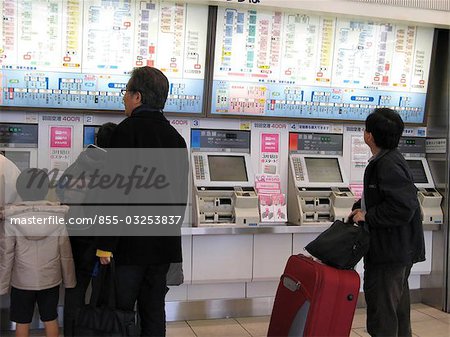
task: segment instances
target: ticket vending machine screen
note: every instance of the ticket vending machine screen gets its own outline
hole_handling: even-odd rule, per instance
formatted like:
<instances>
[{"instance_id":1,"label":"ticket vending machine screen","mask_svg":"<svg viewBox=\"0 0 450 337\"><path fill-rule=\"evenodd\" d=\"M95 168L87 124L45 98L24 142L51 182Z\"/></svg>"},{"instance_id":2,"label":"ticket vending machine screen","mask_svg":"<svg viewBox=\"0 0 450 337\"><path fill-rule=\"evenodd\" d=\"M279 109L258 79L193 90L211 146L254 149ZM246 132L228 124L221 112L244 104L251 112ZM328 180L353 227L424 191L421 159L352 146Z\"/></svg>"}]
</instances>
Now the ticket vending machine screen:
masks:
<instances>
[{"instance_id":1,"label":"ticket vending machine screen","mask_svg":"<svg viewBox=\"0 0 450 337\"><path fill-rule=\"evenodd\" d=\"M343 181L338 159L336 158L319 158L305 157L305 162L309 179L309 182L314 183L319 182L342 183Z\"/></svg>"},{"instance_id":2,"label":"ticket vending machine screen","mask_svg":"<svg viewBox=\"0 0 450 337\"><path fill-rule=\"evenodd\" d=\"M16 151L7 149L9 150L7 151L0 151L0 153L10 160L18 167L20 171L23 171L29 168L30 168L30 163L31 155L29 151Z\"/></svg>"},{"instance_id":3,"label":"ticket vending machine screen","mask_svg":"<svg viewBox=\"0 0 450 337\"><path fill-rule=\"evenodd\" d=\"M83 139L83 147L85 147L85 148L90 145L96 143L96 136L100 127L101 126L85 126L83 132L84 130Z\"/></svg>"},{"instance_id":4,"label":"ticket vending machine screen","mask_svg":"<svg viewBox=\"0 0 450 337\"><path fill-rule=\"evenodd\" d=\"M38 130L38 124L14 123L0 123L0 153L10 160L15 163L18 168L22 171L31 167L37 167Z\"/></svg>"},{"instance_id":5,"label":"ticket vending machine screen","mask_svg":"<svg viewBox=\"0 0 450 337\"><path fill-rule=\"evenodd\" d=\"M235 182L244 181L248 181L248 179L244 156L228 156L212 155L208 155L208 161L210 176L210 181L237 181Z\"/></svg>"},{"instance_id":6,"label":"ticket vending machine screen","mask_svg":"<svg viewBox=\"0 0 450 337\"><path fill-rule=\"evenodd\" d=\"M413 176L413 180L415 184L427 184L429 183L423 164L421 160L407 160L410 169Z\"/></svg>"}]
</instances>

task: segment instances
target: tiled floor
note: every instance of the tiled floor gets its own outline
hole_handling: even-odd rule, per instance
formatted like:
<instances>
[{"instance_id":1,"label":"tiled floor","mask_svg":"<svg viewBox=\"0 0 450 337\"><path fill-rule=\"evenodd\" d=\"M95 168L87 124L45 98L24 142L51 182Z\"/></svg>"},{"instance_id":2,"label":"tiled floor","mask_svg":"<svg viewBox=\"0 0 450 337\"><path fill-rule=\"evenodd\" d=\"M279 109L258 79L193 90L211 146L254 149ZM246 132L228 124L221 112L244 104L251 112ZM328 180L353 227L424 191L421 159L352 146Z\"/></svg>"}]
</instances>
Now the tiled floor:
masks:
<instances>
[{"instance_id":1,"label":"tiled floor","mask_svg":"<svg viewBox=\"0 0 450 337\"><path fill-rule=\"evenodd\" d=\"M167 325L167 337L260 337L267 336L267 332L270 316L264 316L262 317L253 317L188 321L170 322ZM423 304L413 304L411 314L413 333L414 337L450 337L450 314L448 314ZM365 330L365 309L357 309L353 322L352 328L351 337L370 337Z\"/></svg>"},{"instance_id":2,"label":"tiled floor","mask_svg":"<svg viewBox=\"0 0 450 337\"><path fill-rule=\"evenodd\" d=\"M270 318L269 316L263 316L261 317L254 317L200 320L171 322L167 323L167 337L266 337ZM413 304L411 314L413 333L413 337L450 337L450 314L448 314L423 304ZM365 309L357 309L353 322L350 337L370 337L365 330ZM34 337L46 336L43 330L35 330L30 334ZM5 334L0 333L0 336L14 336L14 332L10 332Z\"/></svg>"}]
</instances>

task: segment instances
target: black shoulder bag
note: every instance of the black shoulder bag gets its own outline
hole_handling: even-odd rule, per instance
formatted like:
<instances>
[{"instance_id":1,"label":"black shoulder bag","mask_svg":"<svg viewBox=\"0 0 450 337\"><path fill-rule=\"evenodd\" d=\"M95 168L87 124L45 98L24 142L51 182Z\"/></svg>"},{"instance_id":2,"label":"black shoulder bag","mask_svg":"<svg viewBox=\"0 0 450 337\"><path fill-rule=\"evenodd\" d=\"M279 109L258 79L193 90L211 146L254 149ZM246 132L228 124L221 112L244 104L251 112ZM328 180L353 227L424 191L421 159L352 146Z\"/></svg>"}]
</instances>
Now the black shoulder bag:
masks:
<instances>
[{"instance_id":1,"label":"black shoulder bag","mask_svg":"<svg viewBox=\"0 0 450 337\"><path fill-rule=\"evenodd\" d=\"M311 255L317 258L327 265L340 269L353 269L363 256L368 252L370 239L369 233L364 227L364 222L357 224L345 223L337 219L330 227L323 232L314 240L309 243L305 248Z\"/></svg>"}]
</instances>

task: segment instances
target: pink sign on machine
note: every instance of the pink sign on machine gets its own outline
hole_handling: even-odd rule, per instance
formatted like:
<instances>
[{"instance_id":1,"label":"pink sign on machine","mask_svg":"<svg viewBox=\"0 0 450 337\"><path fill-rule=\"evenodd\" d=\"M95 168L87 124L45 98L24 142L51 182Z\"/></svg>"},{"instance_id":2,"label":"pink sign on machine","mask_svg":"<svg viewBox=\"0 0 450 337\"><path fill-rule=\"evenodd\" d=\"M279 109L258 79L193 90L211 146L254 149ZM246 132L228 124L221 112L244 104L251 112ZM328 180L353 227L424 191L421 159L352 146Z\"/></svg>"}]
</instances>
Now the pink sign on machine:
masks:
<instances>
[{"instance_id":1,"label":"pink sign on machine","mask_svg":"<svg viewBox=\"0 0 450 337\"><path fill-rule=\"evenodd\" d=\"M273 152L278 153L279 151L279 134L275 133L262 133L261 136L261 148L262 152Z\"/></svg>"},{"instance_id":2,"label":"pink sign on machine","mask_svg":"<svg viewBox=\"0 0 450 337\"><path fill-rule=\"evenodd\" d=\"M69 127L54 126L50 127L50 147L53 148L71 148L72 144L72 129L73 128Z\"/></svg>"},{"instance_id":3,"label":"pink sign on machine","mask_svg":"<svg viewBox=\"0 0 450 337\"><path fill-rule=\"evenodd\" d=\"M261 135L260 166L260 172L264 174L277 174L279 170L279 153L280 135L277 133L268 133L262 132Z\"/></svg>"}]
</instances>

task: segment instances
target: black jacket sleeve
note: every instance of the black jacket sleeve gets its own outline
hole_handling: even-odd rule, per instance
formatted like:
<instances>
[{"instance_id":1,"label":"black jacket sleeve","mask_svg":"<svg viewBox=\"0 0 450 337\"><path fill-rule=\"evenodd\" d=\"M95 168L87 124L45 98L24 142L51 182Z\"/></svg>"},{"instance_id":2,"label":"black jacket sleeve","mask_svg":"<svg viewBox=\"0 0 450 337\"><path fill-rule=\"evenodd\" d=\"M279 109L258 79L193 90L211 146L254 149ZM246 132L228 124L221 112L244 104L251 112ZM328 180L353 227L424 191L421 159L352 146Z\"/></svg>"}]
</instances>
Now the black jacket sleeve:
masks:
<instances>
[{"instance_id":1,"label":"black jacket sleeve","mask_svg":"<svg viewBox=\"0 0 450 337\"><path fill-rule=\"evenodd\" d=\"M366 216L366 221L371 226L382 227L392 227L408 225L418 208L417 191L404 162L387 157L377 163L376 171L376 180L369 181L365 194L369 200L366 200L367 211Z\"/></svg>"}]
</instances>

